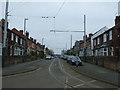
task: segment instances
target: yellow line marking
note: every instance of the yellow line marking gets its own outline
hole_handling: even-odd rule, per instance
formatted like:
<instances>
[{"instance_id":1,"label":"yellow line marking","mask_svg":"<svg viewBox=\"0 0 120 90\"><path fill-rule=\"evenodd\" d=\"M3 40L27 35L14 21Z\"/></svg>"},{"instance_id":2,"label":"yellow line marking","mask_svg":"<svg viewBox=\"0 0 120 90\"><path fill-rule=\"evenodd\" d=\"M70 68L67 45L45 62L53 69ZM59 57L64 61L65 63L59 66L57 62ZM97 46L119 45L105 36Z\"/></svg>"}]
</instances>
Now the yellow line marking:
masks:
<instances>
[{"instance_id":1,"label":"yellow line marking","mask_svg":"<svg viewBox=\"0 0 120 90\"><path fill-rule=\"evenodd\" d=\"M83 86L85 84L80 84L73 87Z\"/></svg>"},{"instance_id":2,"label":"yellow line marking","mask_svg":"<svg viewBox=\"0 0 120 90\"><path fill-rule=\"evenodd\" d=\"M74 87L82 86L86 84L80 84L75 86ZM97 80L91 80L93 81L89 81L88 83L92 83L96 81Z\"/></svg>"},{"instance_id":3,"label":"yellow line marking","mask_svg":"<svg viewBox=\"0 0 120 90\"><path fill-rule=\"evenodd\" d=\"M89 81L89 83L95 82L97 80L91 80L93 81Z\"/></svg>"}]
</instances>

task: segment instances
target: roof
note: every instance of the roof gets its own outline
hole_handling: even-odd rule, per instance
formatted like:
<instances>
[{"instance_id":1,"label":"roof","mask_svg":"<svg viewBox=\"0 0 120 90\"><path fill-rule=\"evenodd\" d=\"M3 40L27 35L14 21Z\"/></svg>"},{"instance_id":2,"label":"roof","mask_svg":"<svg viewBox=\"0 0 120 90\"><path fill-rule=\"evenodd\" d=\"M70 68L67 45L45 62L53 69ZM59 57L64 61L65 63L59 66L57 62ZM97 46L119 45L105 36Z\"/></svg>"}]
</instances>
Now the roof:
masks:
<instances>
[{"instance_id":1,"label":"roof","mask_svg":"<svg viewBox=\"0 0 120 90\"><path fill-rule=\"evenodd\" d=\"M105 26L99 30L96 32L95 32L91 38L95 38L100 35L109 30L108 27Z\"/></svg>"},{"instance_id":2,"label":"roof","mask_svg":"<svg viewBox=\"0 0 120 90\"><path fill-rule=\"evenodd\" d=\"M21 31L19 31L15 28L14 27L11 31L17 35L23 38L27 37L19 32Z\"/></svg>"}]
</instances>

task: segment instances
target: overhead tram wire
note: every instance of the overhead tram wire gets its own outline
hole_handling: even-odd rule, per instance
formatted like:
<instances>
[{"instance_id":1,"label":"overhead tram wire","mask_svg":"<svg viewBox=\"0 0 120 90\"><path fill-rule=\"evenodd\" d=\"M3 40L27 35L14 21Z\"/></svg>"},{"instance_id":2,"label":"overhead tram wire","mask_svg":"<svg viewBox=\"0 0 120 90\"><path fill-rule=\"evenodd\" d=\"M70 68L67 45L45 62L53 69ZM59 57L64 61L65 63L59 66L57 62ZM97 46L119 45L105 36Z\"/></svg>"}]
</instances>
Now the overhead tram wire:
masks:
<instances>
[{"instance_id":1,"label":"overhead tram wire","mask_svg":"<svg viewBox=\"0 0 120 90\"><path fill-rule=\"evenodd\" d=\"M56 20L55 20L60 11L64 5L66 0L64 0L64 1L60 7L57 12L54 16L54 29L55 31L55 26Z\"/></svg>"},{"instance_id":2,"label":"overhead tram wire","mask_svg":"<svg viewBox=\"0 0 120 90\"><path fill-rule=\"evenodd\" d=\"M56 14L55 13L55 18L57 16L64 5L66 0L64 0L64 1L61 6L58 10Z\"/></svg>"},{"instance_id":3,"label":"overhead tram wire","mask_svg":"<svg viewBox=\"0 0 120 90\"><path fill-rule=\"evenodd\" d=\"M9 13L16 10L17 9L18 9L27 4L28 4L28 2L24 2L19 5L16 5L13 9L9 10ZM17 4L20 3L19 1Z\"/></svg>"}]
</instances>

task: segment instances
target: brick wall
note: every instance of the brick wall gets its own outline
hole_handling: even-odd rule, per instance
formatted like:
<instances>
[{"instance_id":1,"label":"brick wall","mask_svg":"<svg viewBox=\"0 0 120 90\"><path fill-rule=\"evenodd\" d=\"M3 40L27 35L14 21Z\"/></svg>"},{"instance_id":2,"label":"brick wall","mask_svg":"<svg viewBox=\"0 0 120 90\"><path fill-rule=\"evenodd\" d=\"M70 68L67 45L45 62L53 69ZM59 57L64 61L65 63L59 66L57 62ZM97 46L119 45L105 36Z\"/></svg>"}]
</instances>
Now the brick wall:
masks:
<instances>
[{"instance_id":1,"label":"brick wall","mask_svg":"<svg viewBox=\"0 0 120 90\"><path fill-rule=\"evenodd\" d=\"M87 56L86 58L88 63L89 63L101 66L102 67L109 68L107 69L115 70L119 68L120 68L120 61L118 57L112 56L107 57L109 56L96 56L98 57L91 56ZM79 57L81 58L82 61L83 59L83 57Z\"/></svg>"},{"instance_id":2,"label":"brick wall","mask_svg":"<svg viewBox=\"0 0 120 90\"><path fill-rule=\"evenodd\" d=\"M24 57L20 56L9 56L11 57L7 57L7 62L6 60L5 66L16 64L23 63L23 59L25 63L26 62L32 61L40 59L39 58L32 56L28 56Z\"/></svg>"}]
</instances>

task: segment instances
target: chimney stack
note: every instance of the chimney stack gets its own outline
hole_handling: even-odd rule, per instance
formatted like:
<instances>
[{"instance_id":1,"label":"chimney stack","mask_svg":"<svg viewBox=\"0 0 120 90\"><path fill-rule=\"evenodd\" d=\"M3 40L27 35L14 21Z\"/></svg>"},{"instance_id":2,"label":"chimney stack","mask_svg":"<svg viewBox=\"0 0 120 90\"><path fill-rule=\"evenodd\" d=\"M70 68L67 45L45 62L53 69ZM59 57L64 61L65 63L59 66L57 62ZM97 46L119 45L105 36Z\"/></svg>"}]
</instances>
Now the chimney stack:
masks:
<instances>
[{"instance_id":1,"label":"chimney stack","mask_svg":"<svg viewBox=\"0 0 120 90\"><path fill-rule=\"evenodd\" d=\"M90 32L89 37L93 36L92 32L91 34Z\"/></svg>"},{"instance_id":2,"label":"chimney stack","mask_svg":"<svg viewBox=\"0 0 120 90\"><path fill-rule=\"evenodd\" d=\"M115 23L116 26L119 22L120 24L120 16L116 16Z\"/></svg>"},{"instance_id":3,"label":"chimney stack","mask_svg":"<svg viewBox=\"0 0 120 90\"><path fill-rule=\"evenodd\" d=\"M83 41L85 37L87 40L87 35L85 36L83 36Z\"/></svg>"},{"instance_id":4,"label":"chimney stack","mask_svg":"<svg viewBox=\"0 0 120 90\"><path fill-rule=\"evenodd\" d=\"M36 43L36 39L34 39L34 43Z\"/></svg>"},{"instance_id":5,"label":"chimney stack","mask_svg":"<svg viewBox=\"0 0 120 90\"><path fill-rule=\"evenodd\" d=\"M29 35L29 32L26 32L26 36L28 39Z\"/></svg>"},{"instance_id":6,"label":"chimney stack","mask_svg":"<svg viewBox=\"0 0 120 90\"><path fill-rule=\"evenodd\" d=\"M23 35L23 30L20 30L20 34Z\"/></svg>"}]
</instances>

